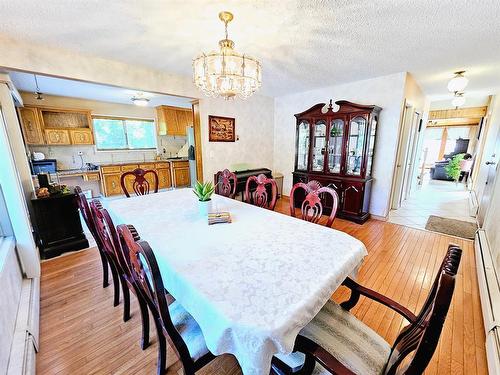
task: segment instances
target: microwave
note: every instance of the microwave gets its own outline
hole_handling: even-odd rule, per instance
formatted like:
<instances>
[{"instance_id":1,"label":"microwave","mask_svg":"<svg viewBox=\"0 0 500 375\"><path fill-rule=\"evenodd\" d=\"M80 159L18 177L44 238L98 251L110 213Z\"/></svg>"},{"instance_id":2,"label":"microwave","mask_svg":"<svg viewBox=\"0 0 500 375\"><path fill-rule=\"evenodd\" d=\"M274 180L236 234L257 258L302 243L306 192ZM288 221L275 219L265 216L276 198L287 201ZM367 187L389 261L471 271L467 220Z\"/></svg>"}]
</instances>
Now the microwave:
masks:
<instances>
[{"instance_id":1,"label":"microwave","mask_svg":"<svg viewBox=\"0 0 500 375\"><path fill-rule=\"evenodd\" d=\"M32 175L36 175L40 173L56 173L57 169L57 163L56 159L45 159L43 160L33 160L31 163L31 167Z\"/></svg>"}]
</instances>

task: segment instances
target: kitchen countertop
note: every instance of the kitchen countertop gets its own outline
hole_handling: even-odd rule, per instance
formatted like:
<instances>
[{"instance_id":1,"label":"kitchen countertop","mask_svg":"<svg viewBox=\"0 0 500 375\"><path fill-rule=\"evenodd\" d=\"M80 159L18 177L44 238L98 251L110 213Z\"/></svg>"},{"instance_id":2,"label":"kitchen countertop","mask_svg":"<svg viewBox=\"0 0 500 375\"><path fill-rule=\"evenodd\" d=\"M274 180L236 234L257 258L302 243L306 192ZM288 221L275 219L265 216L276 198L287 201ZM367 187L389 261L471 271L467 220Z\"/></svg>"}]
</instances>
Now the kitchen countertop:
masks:
<instances>
[{"instance_id":1,"label":"kitchen countertop","mask_svg":"<svg viewBox=\"0 0 500 375\"><path fill-rule=\"evenodd\" d=\"M150 160L146 161L142 160L138 161L124 161L116 162L104 163L98 165L100 166L120 165L141 164L157 163L166 162L187 161L189 160L186 158L166 158L168 159L154 160Z\"/></svg>"}]
</instances>

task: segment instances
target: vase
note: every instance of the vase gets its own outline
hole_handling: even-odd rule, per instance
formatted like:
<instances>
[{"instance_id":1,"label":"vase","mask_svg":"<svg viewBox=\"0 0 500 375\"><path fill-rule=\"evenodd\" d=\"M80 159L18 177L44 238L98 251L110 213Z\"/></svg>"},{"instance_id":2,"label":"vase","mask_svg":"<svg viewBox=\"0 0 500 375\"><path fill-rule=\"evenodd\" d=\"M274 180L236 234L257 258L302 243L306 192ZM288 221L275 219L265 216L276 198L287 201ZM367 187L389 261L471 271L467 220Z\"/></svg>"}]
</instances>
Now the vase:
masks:
<instances>
[{"instance_id":1,"label":"vase","mask_svg":"<svg viewBox=\"0 0 500 375\"><path fill-rule=\"evenodd\" d=\"M200 216L204 216L207 217L209 212L211 212L212 206L212 202L211 200L205 201L199 201L198 199L198 204L199 212Z\"/></svg>"}]
</instances>

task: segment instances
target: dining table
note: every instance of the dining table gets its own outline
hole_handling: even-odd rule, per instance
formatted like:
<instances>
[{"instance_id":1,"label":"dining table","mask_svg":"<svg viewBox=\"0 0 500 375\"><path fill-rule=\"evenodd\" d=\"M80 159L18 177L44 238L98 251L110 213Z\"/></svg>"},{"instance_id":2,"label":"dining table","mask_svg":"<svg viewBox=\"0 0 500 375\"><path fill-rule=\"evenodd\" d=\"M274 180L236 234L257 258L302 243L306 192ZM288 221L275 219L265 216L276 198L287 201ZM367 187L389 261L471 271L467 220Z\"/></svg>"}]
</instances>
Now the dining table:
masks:
<instances>
[{"instance_id":1,"label":"dining table","mask_svg":"<svg viewBox=\"0 0 500 375\"><path fill-rule=\"evenodd\" d=\"M362 242L343 232L222 196L213 194L211 201L211 212L230 212L231 223L208 225L207 216L200 213L199 202L191 190L186 188L109 201L104 204L116 224L133 224L141 238L149 243L157 260L165 287L169 292L199 324L208 348L215 356L230 352L236 357L244 375L256 375L269 374L273 356L291 354L298 332L306 326L325 304L347 276L355 276L367 252Z\"/></svg>"}]
</instances>

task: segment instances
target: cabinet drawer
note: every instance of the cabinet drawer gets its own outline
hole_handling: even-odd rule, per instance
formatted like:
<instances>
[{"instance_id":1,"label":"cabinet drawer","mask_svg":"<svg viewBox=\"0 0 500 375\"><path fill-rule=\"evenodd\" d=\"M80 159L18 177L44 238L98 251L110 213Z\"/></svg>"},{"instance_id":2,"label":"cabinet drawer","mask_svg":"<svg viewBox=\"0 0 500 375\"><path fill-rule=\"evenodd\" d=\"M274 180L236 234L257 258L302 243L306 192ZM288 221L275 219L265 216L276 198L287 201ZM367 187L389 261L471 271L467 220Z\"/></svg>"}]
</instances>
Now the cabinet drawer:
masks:
<instances>
[{"instance_id":1,"label":"cabinet drawer","mask_svg":"<svg viewBox=\"0 0 500 375\"><path fill-rule=\"evenodd\" d=\"M120 166L102 166L101 169L102 173L117 173L121 172L121 170Z\"/></svg>"},{"instance_id":2,"label":"cabinet drawer","mask_svg":"<svg viewBox=\"0 0 500 375\"><path fill-rule=\"evenodd\" d=\"M140 163L139 168L146 170L154 169L155 168L155 164L153 163L147 163L145 164L141 164Z\"/></svg>"},{"instance_id":3,"label":"cabinet drawer","mask_svg":"<svg viewBox=\"0 0 500 375\"><path fill-rule=\"evenodd\" d=\"M138 165L136 164L131 164L129 165L125 165L121 166L121 171L124 172L132 171L138 168Z\"/></svg>"},{"instance_id":4,"label":"cabinet drawer","mask_svg":"<svg viewBox=\"0 0 500 375\"><path fill-rule=\"evenodd\" d=\"M176 162L172 162L173 166L173 168L189 168L189 162L187 161L174 161Z\"/></svg>"},{"instance_id":5,"label":"cabinet drawer","mask_svg":"<svg viewBox=\"0 0 500 375\"><path fill-rule=\"evenodd\" d=\"M162 162L158 163L155 163L155 168L158 169L163 169L161 168L166 169L164 168L169 169L170 167L170 163L166 162Z\"/></svg>"},{"instance_id":6,"label":"cabinet drawer","mask_svg":"<svg viewBox=\"0 0 500 375\"><path fill-rule=\"evenodd\" d=\"M71 142L72 144L87 145L91 145L94 143L93 140L93 135L91 130L89 129L81 129L77 130L70 130L70 134Z\"/></svg>"},{"instance_id":7,"label":"cabinet drawer","mask_svg":"<svg viewBox=\"0 0 500 375\"><path fill-rule=\"evenodd\" d=\"M83 175L83 179L86 181L96 181L100 180L100 178L99 173L95 172L96 173L87 173Z\"/></svg>"},{"instance_id":8,"label":"cabinet drawer","mask_svg":"<svg viewBox=\"0 0 500 375\"><path fill-rule=\"evenodd\" d=\"M68 130L50 129L45 129L45 133L47 142L47 144L52 145L67 145L71 144L69 132Z\"/></svg>"}]
</instances>

